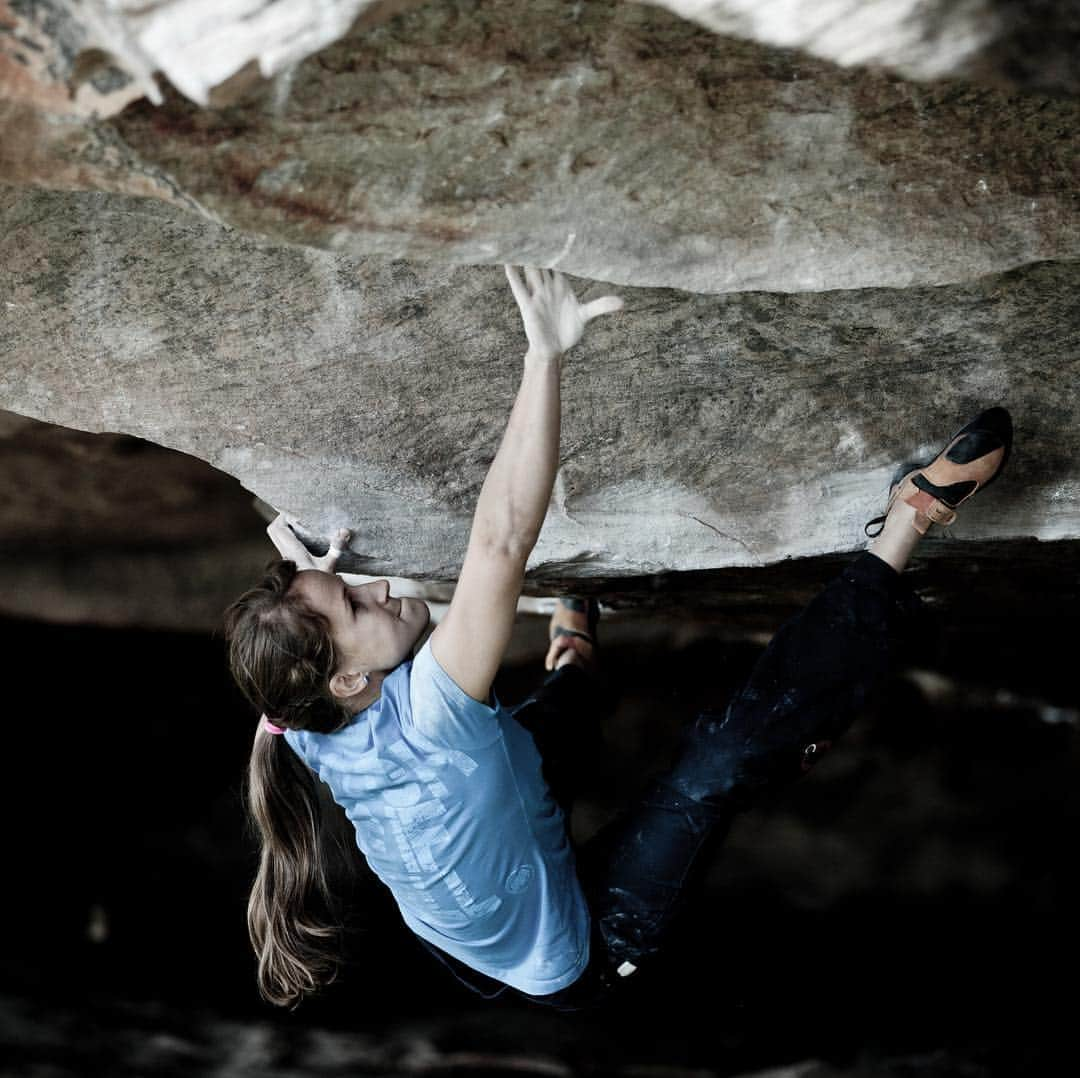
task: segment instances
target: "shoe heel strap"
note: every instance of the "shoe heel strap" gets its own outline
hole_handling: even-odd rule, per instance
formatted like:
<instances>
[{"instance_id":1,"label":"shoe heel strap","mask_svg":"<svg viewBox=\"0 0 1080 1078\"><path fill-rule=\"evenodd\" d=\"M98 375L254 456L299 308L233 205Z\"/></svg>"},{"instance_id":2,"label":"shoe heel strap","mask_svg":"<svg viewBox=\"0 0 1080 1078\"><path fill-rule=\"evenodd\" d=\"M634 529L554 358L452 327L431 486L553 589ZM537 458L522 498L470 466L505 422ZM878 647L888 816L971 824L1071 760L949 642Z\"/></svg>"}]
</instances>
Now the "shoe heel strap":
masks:
<instances>
[{"instance_id":1,"label":"shoe heel strap","mask_svg":"<svg viewBox=\"0 0 1080 1078\"><path fill-rule=\"evenodd\" d=\"M928 493L911 484L912 490L905 493L903 500L917 511L913 525L920 534L925 534L932 523L944 526L952 525L956 518L956 512Z\"/></svg>"},{"instance_id":2,"label":"shoe heel strap","mask_svg":"<svg viewBox=\"0 0 1080 1078\"><path fill-rule=\"evenodd\" d=\"M556 625L551 632L550 640L554 641L560 637L581 639L594 646L596 645L596 640L592 635L576 630Z\"/></svg>"}]
</instances>

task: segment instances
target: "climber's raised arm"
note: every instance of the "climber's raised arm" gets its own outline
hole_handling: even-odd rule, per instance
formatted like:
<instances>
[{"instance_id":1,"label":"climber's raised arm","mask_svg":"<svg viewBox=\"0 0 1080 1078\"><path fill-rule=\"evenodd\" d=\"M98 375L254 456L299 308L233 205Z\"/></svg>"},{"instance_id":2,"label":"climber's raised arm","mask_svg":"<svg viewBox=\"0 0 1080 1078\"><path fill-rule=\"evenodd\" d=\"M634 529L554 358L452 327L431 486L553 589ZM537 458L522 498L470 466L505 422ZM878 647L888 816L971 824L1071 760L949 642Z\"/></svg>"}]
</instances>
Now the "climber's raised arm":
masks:
<instances>
[{"instance_id":1,"label":"climber's raised arm","mask_svg":"<svg viewBox=\"0 0 1080 1078\"><path fill-rule=\"evenodd\" d=\"M507 267L507 275L523 321L528 343L522 379L500 447L490 467L479 496L458 585L446 615L431 637L433 656L461 689L478 701L486 698L510 637L526 564L544 521L558 465L560 420L560 357L580 339L587 322L597 315L620 309L623 301L611 296L580 305L563 276L555 271L525 268L523 281L517 269Z\"/></svg>"}]
</instances>

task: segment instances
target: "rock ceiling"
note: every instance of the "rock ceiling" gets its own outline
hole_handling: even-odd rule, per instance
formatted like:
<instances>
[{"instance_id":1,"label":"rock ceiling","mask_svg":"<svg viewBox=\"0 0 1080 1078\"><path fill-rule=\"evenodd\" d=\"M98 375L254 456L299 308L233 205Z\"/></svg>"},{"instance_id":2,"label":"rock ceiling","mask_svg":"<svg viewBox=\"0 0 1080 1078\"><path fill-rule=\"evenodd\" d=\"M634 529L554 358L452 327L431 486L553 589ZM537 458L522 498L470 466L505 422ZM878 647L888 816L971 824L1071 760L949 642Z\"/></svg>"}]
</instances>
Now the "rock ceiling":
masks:
<instances>
[{"instance_id":1,"label":"rock ceiling","mask_svg":"<svg viewBox=\"0 0 1080 1078\"><path fill-rule=\"evenodd\" d=\"M566 369L563 467L534 570L559 581L735 566L852 549L880 502L893 463L933 444L984 402L1013 408L1020 446L1009 479L962 517L953 539L1080 537L1075 410L1080 351L1076 58L1074 5L1040 5L1039 25L1018 21L1015 4L833 4L834 19L822 23L811 4L669 3L673 11L631 3L223 3L210 23L191 0L146 5L0 1L0 407L82 429L130 432L208 460L321 536L343 522L357 528L355 569L434 578L454 575L473 501L512 395L522 333L496 264L507 261L558 265L596 296L616 285L628 309L594 329Z\"/></svg>"}]
</instances>

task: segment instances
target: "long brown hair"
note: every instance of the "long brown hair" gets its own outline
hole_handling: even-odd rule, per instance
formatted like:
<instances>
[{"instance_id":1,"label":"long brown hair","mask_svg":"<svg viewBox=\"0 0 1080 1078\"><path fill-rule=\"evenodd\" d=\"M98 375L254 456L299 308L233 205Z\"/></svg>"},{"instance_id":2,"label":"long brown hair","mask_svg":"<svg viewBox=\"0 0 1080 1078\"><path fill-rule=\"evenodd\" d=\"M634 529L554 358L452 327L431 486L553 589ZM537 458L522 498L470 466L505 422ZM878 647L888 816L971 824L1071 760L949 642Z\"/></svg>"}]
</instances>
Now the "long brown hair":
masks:
<instances>
[{"instance_id":1,"label":"long brown hair","mask_svg":"<svg viewBox=\"0 0 1080 1078\"><path fill-rule=\"evenodd\" d=\"M335 978L339 968L342 930L327 872L325 850L338 836L332 821L327 821L315 776L281 737L267 732L260 717L253 743L246 784L246 802L261 853L249 900L247 916L249 933L258 961L258 984L261 995L271 1003L289 1007ZM237 684L257 710L281 727L330 733L344 725L349 717L328 690L336 662L328 624L290 588L298 570L292 561L271 562L261 583L237 599L224 614L230 667Z\"/></svg>"}]
</instances>

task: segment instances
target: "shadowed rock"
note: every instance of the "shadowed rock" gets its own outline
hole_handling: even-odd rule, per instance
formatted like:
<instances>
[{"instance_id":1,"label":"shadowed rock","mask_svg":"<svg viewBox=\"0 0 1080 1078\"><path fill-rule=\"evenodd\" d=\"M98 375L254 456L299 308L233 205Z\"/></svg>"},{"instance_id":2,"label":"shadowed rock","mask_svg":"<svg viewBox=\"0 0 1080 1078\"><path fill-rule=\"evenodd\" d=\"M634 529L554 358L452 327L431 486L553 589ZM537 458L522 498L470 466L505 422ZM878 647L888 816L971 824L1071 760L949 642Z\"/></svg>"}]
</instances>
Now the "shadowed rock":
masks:
<instances>
[{"instance_id":1,"label":"shadowed rock","mask_svg":"<svg viewBox=\"0 0 1080 1078\"><path fill-rule=\"evenodd\" d=\"M253 578L272 553L250 499L234 480L183 454L118 435L91 435L0 412L0 611L0 615L72 623L211 631L220 629L221 611Z\"/></svg>"},{"instance_id":2,"label":"shadowed rock","mask_svg":"<svg viewBox=\"0 0 1080 1078\"><path fill-rule=\"evenodd\" d=\"M262 244L157 204L96 196L8 192L1 203L0 288L8 301L0 332L0 398L15 411L77 428L130 432L209 460L270 503L302 519L317 537L345 524L356 529L354 570L417 577L456 577L472 507L515 391L524 339L502 273L494 269L425 268ZM978 407L1001 400L1014 410L1019 448L1007 479L964 511L952 535L966 539L1074 538L1080 535L1074 386L1080 369L1079 265L1045 264L955 287L786 295L691 296L671 291L625 291L626 313L597 322L565 366L562 466L549 519L534 558L534 580L610 579L668 570L763 565L780 559L855 548L863 522L880 509L893 466L918 450L931 450Z\"/></svg>"},{"instance_id":3,"label":"shadowed rock","mask_svg":"<svg viewBox=\"0 0 1080 1078\"><path fill-rule=\"evenodd\" d=\"M1073 94L1080 92L1080 8L1070 0L838 0L654 0L650 0L712 30L786 48L796 48L845 66L860 65L884 67L918 81L957 77L1009 86Z\"/></svg>"}]
</instances>

